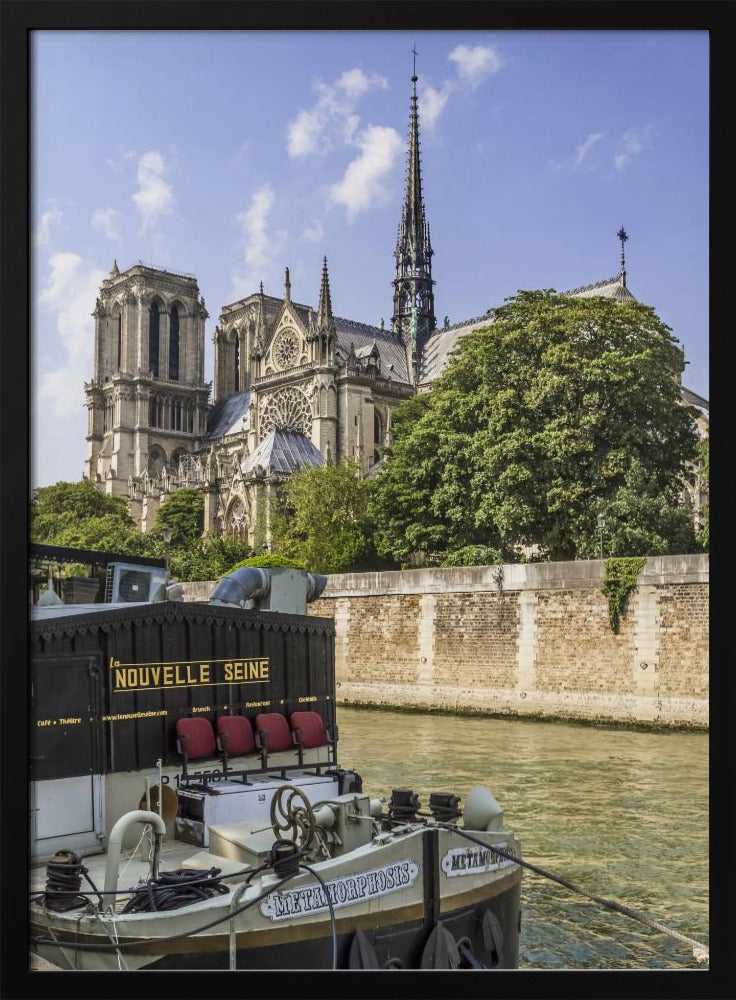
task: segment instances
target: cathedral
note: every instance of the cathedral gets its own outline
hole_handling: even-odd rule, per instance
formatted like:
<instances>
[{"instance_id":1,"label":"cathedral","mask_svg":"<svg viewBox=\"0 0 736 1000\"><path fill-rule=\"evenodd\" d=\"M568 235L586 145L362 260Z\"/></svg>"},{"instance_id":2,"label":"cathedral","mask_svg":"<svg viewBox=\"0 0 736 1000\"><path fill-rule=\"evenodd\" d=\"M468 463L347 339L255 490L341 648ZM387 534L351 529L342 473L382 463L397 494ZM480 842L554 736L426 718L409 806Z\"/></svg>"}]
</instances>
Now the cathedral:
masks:
<instances>
[{"instance_id":1,"label":"cathedral","mask_svg":"<svg viewBox=\"0 0 736 1000\"><path fill-rule=\"evenodd\" d=\"M280 481L299 469L354 458L364 477L375 473L383 446L391 442L391 413L407 397L430 389L460 337L491 320L490 313L453 325L436 326L430 235L422 189L416 73L412 78L405 189L396 245L391 329L333 315L327 259L323 261L317 308L293 301L288 267L285 271L283 298L266 295L262 289L222 308L214 333L214 382L205 382L204 358L206 307L195 277L137 263L121 273L116 262L100 289L95 310L94 376L85 386L88 426L84 476L106 492L128 497L133 520L145 531L154 526L159 504L181 486L202 489L205 497L205 533L241 536L256 550L269 543L271 498ZM577 296L603 295L621 301L636 301L626 285L623 228L621 267L617 276L566 293ZM708 402L683 388L683 399L702 410L701 428L706 427ZM696 513L702 497L695 478L688 486Z\"/></svg>"}]
</instances>

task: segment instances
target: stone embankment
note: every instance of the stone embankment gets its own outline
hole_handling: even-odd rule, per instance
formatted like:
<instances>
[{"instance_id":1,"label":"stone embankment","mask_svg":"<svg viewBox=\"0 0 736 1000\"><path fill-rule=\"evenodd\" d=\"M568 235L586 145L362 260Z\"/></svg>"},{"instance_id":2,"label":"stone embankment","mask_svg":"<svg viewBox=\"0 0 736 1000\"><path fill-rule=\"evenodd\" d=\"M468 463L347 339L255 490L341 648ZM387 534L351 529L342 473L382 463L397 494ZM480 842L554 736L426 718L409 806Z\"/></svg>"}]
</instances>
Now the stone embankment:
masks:
<instances>
[{"instance_id":1,"label":"stone embankment","mask_svg":"<svg viewBox=\"0 0 736 1000\"><path fill-rule=\"evenodd\" d=\"M322 597L309 607L309 613L335 618L338 700L344 704L673 727L708 728L709 561L707 555L649 557L631 595L617 635L610 629L607 599L602 591L605 568L603 560L333 575ZM206 601L214 584L186 584L185 599Z\"/></svg>"}]
</instances>

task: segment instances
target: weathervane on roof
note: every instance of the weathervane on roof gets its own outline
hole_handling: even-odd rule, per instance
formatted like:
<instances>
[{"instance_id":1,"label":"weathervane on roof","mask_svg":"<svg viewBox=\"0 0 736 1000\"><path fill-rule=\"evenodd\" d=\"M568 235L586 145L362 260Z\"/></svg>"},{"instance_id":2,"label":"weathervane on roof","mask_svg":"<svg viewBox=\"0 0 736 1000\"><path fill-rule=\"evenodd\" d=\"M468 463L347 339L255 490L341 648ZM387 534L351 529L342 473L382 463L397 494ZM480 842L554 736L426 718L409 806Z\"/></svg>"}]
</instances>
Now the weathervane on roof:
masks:
<instances>
[{"instance_id":1,"label":"weathervane on roof","mask_svg":"<svg viewBox=\"0 0 736 1000\"><path fill-rule=\"evenodd\" d=\"M621 243L621 272L623 284L625 288L626 282L625 257L625 243L629 238L622 224L620 231L619 229L617 236Z\"/></svg>"},{"instance_id":2,"label":"weathervane on roof","mask_svg":"<svg viewBox=\"0 0 736 1000\"><path fill-rule=\"evenodd\" d=\"M416 59L418 54L416 48L415 42L412 49L413 57L413 75L412 80L415 81L417 80L416 69Z\"/></svg>"}]
</instances>

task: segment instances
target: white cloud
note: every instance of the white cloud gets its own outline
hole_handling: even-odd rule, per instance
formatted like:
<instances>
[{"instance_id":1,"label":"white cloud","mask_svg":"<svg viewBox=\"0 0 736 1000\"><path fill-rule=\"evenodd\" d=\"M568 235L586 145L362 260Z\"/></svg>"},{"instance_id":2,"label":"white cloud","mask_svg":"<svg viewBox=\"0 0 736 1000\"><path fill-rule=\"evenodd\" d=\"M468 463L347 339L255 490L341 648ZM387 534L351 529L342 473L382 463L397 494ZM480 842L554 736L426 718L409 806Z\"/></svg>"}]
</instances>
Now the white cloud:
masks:
<instances>
[{"instance_id":1,"label":"white cloud","mask_svg":"<svg viewBox=\"0 0 736 1000\"><path fill-rule=\"evenodd\" d=\"M54 229L61 226L63 219L63 212L55 201L50 201L48 209L41 215L34 238L34 242L36 246L46 248L50 246L53 240L53 233Z\"/></svg>"},{"instance_id":2,"label":"white cloud","mask_svg":"<svg viewBox=\"0 0 736 1000\"><path fill-rule=\"evenodd\" d=\"M102 270L96 269L85 270L83 259L76 253L58 252L49 259L50 272L38 302L48 310L52 317L58 341L66 355L60 367L41 376L39 390L44 413L64 417L77 413L83 405L82 382L92 376L94 333L94 322L91 316L100 284L106 276Z\"/></svg>"},{"instance_id":3,"label":"white cloud","mask_svg":"<svg viewBox=\"0 0 736 1000\"><path fill-rule=\"evenodd\" d=\"M381 201L387 196L382 181L401 156L403 149L403 141L394 128L379 126L370 126L361 132L356 141L361 151L359 156L349 164L341 181L331 187L330 198L332 202L346 207L349 222L360 212L366 209L375 201Z\"/></svg>"},{"instance_id":4,"label":"white cloud","mask_svg":"<svg viewBox=\"0 0 736 1000\"><path fill-rule=\"evenodd\" d=\"M490 75L496 73L505 65L505 61L497 50L492 46L477 45L472 47L460 43L447 57L456 64L460 78L474 88Z\"/></svg>"},{"instance_id":5,"label":"white cloud","mask_svg":"<svg viewBox=\"0 0 736 1000\"><path fill-rule=\"evenodd\" d=\"M305 227L302 233L302 237L305 241L317 243L323 239L324 233L324 227L321 221L317 219L312 222Z\"/></svg>"},{"instance_id":6,"label":"white cloud","mask_svg":"<svg viewBox=\"0 0 736 1000\"><path fill-rule=\"evenodd\" d=\"M233 288L236 295L252 293L257 287L258 282L274 276L275 259L285 245L286 235L285 231L275 231L269 227L269 217L275 203L275 196L272 185L266 182L253 194L249 208L237 216L243 238L245 267L242 272L233 276Z\"/></svg>"},{"instance_id":7,"label":"white cloud","mask_svg":"<svg viewBox=\"0 0 736 1000\"><path fill-rule=\"evenodd\" d=\"M320 147L320 140L326 118L316 106L312 111L301 110L295 120L288 126L288 143L287 148L290 157L302 156L318 152Z\"/></svg>"},{"instance_id":8,"label":"white cloud","mask_svg":"<svg viewBox=\"0 0 736 1000\"><path fill-rule=\"evenodd\" d=\"M359 68L355 68L342 73L336 82L336 86L344 92L348 98L355 100L367 93L373 86L378 86L384 89L387 87L387 82L384 78L377 74L372 74L368 75Z\"/></svg>"},{"instance_id":9,"label":"white cloud","mask_svg":"<svg viewBox=\"0 0 736 1000\"><path fill-rule=\"evenodd\" d=\"M121 242L121 236L118 227L118 223L122 216L121 212L113 208L99 208L94 211L91 221L92 227L113 241Z\"/></svg>"},{"instance_id":10,"label":"white cloud","mask_svg":"<svg viewBox=\"0 0 736 1000\"><path fill-rule=\"evenodd\" d=\"M468 88L474 90L489 76L497 72L507 63L495 47L479 45L472 47L462 44L455 47L448 55L448 59L456 64L457 79L445 80L438 89L425 80L420 83L419 105L421 124L428 129L433 128L452 95Z\"/></svg>"},{"instance_id":11,"label":"white cloud","mask_svg":"<svg viewBox=\"0 0 736 1000\"><path fill-rule=\"evenodd\" d=\"M652 147L653 127L649 124L641 128L632 128L623 133L618 142L614 159L614 164L617 171L621 172L631 161L635 157L647 149Z\"/></svg>"},{"instance_id":12,"label":"white cloud","mask_svg":"<svg viewBox=\"0 0 736 1000\"><path fill-rule=\"evenodd\" d=\"M603 133L599 132L589 134L585 141L576 148L575 168L579 166L590 150L602 137Z\"/></svg>"},{"instance_id":13,"label":"white cloud","mask_svg":"<svg viewBox=\"0 0 736 1000\"><path fill-rule=\"evenodd\" d=\"M312 108L300 110L296 117L287 127L287 150L291 158L327 151L338 143L353 143L361 119L355 113L356 102L371 90L377 88L385 89L388 85L384 77L374 73L368 74L358 67L343 72L331 85L319 81L313 86L319 97Z\"/></svg>"},{"instance_id":14,"label":"white cloud","mask_svg":"<svg viewBox=\"0 0 736 1000\"><path fill-rule=\"evenodd\" d=\"M132 199L135 203L142 217L142 226L140 233L144 233L157 222L162 215L171 213L173 208L174 200L173 190L164 178L166 171L166 166L162 155L156 151L149 151L141 156L138 164L137 179L140 186L139 190L132 195Z\"/></svg>"},{"instance_id":15,"label":"white cloud","mask_svg":"<svg viewBox=\"0 0 736 1000\"><path fill-rule=\"evenodd\" d=\"M435 124L455 88L450 81L445 81L440 91L429 85L423 87L419 95L419 110L421 125L430 130Z\"/></svg>"}]
</instances>

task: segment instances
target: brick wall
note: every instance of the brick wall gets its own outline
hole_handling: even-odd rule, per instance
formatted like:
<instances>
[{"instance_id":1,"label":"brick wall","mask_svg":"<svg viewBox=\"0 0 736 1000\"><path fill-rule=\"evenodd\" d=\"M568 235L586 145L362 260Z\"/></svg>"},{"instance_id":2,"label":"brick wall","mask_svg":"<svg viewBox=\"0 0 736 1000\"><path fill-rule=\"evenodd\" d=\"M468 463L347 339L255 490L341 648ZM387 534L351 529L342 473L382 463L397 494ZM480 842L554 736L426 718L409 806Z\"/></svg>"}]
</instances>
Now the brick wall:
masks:
<instances>
[{"instance_id":1,"label":"brick wall","mask_svg":"<svg viewBox=\"0 0 736 1000\"><path fill-rule=\"evenodd\" d=\"M332 575L322 598L307 607L310 614L334 618L337 694L342 703L634 724L708 728L709 563L707 555L648 558L615 635L610 628L607 601L602 592L604 562L594 561ZM206 600L214 584L185 584L185 600Z\"/></svg>"},{"instance_id":2,"label":"brick wall","mask_svg":"<svg viewBox=\"0 0 736 1000\"><path fill-rule=\"evenodd\" d=\"M680 556L647 559L616 635L610 629L607 600L602 591L604 562L596 561L497 567L338 575L330 577L324 597L309 607L310 613L335 617L338 698L345 703L611 722L704 728L708 726L708 557Z\"/></svg>"}]
</instances>

